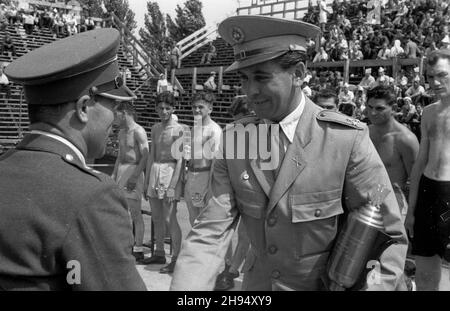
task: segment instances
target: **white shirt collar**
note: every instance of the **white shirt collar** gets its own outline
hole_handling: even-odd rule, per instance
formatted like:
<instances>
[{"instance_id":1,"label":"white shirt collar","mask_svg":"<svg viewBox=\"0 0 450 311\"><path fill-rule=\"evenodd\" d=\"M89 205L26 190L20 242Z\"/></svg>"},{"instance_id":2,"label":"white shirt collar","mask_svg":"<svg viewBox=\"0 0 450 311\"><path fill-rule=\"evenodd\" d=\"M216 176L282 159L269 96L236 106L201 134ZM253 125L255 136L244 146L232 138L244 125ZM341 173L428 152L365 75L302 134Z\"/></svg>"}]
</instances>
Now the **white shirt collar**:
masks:
<instances>
[{"instance_id":1,"label":"white shirt collar","mask_svg":"<svg viewBox=\"0 0 450 311\"><path fill-rule=\"evenodd\" d=\"M68 147L73 150L73 151L78 157L82 163L84 167L88 168L87 167L86 163L85 158L80 150L68 140L60 136L51 133L38 130L32 130L31 133L32 134L42 135L51 138L55 139L64 144Z\"/></svg>"},{"instance_id":2,"label":"white shirt collar","mask_svg":"<svg viewBox=\"0 0 450 311\"><path fill-rule=\"evenodd\" d=\"M296 109L283 119L279 124L290 143L293 143L294 138L299 120L303 112L305 105L306 99L305 101L305 96L303 92L301 92L301 95L300 102Z\"/></svg>"},{"instance_id":3,"label":"white shirt collar","mask_svg":"<svg viewBox=\"0 0 450 311\"><path fill-rule=\"evenodd\" d=\"M293 111L281 121L279 123L280 127L283 131L285 135L288 139L290 143L293 143L294 138L297 126L304 109L306 100L305 101L305 96L303 92L301 92L300 102L299 104L294 111ZM265 124L273 124L274 122L270 120L264 119Z\"/></svg>"}]
</instances>

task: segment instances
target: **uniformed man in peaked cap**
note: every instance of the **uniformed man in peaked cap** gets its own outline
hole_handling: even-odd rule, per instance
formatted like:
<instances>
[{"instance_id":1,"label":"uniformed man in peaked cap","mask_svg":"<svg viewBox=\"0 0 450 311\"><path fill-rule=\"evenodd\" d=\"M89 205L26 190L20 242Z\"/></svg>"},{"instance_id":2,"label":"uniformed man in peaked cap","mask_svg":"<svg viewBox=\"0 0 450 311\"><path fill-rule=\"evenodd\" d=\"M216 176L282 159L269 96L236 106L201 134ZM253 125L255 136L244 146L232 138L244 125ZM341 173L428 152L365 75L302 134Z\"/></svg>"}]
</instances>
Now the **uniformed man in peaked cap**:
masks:
<instances>
[{"instance_id":1,"label":"uniformed man in peaked cap","mask_svg":"<svg viewBox=\"0 0 450 311\"><path fill-rule=\"evenodd\" d=\"M227 128L224 133L221 153L217 155L210 187L212 198L198 218L182 246L171 285L171 290L211 290L239 217L243 220L251 242L251 248L244 266L243 290L327 290L329 283L326 268L334 242L341 228L338 224L345 213L367 204L368 196L380 183L391 191L381 206L386 234L394 243L381 253L379 269L374 269L368 279L377 281L363 283L361 289L393 290L400 284L406 253L407 241L398 206L389 179L382 162L370 140L366 126L351 118L336 112L323 110L308 99L301 91L302 79L305 73L304 58L306 47L306 37L316 37L319 31L318 27L303 22L262 16L236 16L225 19L219 26L220 36L234 47L235 61L227 70L237 72L242 79L242 88L258 117L251 122L261 125L272 123L270 130L273 136L278 124L279 143L270 145L279 153L280 161L272 170L262 158L254 158L245 149L245 159L237 158L229 150L232 146L253 149L255 139L246 138L245 144L238 144L226 133L233 129ZM255 130L259 133L265 128L257 126Z\"/></svg>"},{"instance_id":2,"label":"uniformed man in peaked cap","mask_svg":"<svg viewBox=\"0 0 450 311\"><path fill-rule=\"evenodd\" d=\"M133 238L131 222L125 198L122 191L111 178L88 167L85 159L102 158L115 115L115 107L119 102L132 100L135 95L123 84L118 68L117 53L120 41L119 31L112 29L101 29L83 33L42 47L27 54L10 64L6 73L11 80L23 85L30 119L30 133L12 150L0 157L0 289L7 290L146 290L145 286L135 267L135 261L132 255Z\"/></svg>"}]
</instances>

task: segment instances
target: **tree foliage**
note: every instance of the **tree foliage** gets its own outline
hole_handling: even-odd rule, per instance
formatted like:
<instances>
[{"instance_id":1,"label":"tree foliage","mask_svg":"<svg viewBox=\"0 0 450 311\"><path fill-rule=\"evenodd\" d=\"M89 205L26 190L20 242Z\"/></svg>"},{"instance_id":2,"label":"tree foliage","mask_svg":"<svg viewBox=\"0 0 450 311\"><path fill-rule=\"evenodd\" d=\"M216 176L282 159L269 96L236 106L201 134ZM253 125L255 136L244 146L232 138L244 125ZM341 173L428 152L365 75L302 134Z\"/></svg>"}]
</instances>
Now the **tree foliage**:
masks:
<instances>
[{"instance_id":1,"label":"tree foliage","mask_svg":"<svg viewBox=\"0 0 450 311\"><path fill-rule=\"evenodd\" d=\"M181 8L180 5L177 5L176 10L176 17L174 22L169 16L167 22L168 27L170 35L173 41L177 42L188 36L194 32L205 26L205 20L202 11L202 4L200 0L187 0Z\"/></svg>"},{"instance_id":2,"label":"tree foliage","mask_svg":"<svg viewBox=\"0 0 450 311\"><path fill-rule=\"evenodd\" d=\"M107 18L112 11L126 26L131 32L137 27L137 23L135 19L135 14L129 7L129 1L127 0L79 0L80 3L86 5L91 15L96 17ZM108 13L104 13L101 7L102 1L103 1Z\"/></svg>"},{"instance_id":3,"label":"tree foliage","mask_svg":"<svg viewBox=\"0 0 450 311\"><path fill-rule=\"evenodd\" d=\"M168 49L170 49L170 42L168 41L166 24L164 16L161 12L158 3L149 1L147 4L147 14L145 14L145 27L139 30L140 40L143 45L161 62L165 61L165 57L167 54Z\"/></svg>"}]
</instances>

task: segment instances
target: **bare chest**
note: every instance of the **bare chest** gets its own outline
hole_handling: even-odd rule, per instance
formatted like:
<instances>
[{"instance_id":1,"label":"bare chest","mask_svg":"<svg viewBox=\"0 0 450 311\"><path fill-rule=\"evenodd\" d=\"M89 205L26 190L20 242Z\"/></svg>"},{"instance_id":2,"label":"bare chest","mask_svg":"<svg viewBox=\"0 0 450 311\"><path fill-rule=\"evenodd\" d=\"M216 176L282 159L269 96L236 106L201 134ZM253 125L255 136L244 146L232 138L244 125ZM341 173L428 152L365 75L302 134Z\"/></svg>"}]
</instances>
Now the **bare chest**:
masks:
<instances>
[{"instance_id":1,"label":"bare chest","mask_svg":"<svg viewBox=\"0 0 450 311\"><path fill-rule=\"evenodd\" d=\"M401 157L396 141L396 134L375 135L371 134L371 139L380 157L386 168L394 167L401 164Z\"/></svg>"}]
</instances>

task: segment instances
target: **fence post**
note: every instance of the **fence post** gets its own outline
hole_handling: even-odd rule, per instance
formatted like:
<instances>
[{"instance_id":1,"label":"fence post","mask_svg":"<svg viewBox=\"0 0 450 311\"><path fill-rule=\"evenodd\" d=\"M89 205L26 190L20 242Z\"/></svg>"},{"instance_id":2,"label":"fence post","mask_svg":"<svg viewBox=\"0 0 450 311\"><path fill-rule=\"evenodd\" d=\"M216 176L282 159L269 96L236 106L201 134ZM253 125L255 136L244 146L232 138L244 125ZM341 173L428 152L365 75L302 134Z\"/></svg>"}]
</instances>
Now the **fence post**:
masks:
<instances>
[{"instance_id":1,"label":"fence post","mask_svg":"<svg viewBox=\"0 0 450 311\"><path fill-rule=\"evenodd\" d=\"M397 84L398 70L399 72L398 67L399 63L398 61L398 57L394 57L392 60L393 76L394 79Z\"/></svg>"},{"instance_id":2,"label":"fence post","mask_svg":"<svg viewBox=\"0 0 450 311\"><path fill-rule=\"evenodd\" d=\"M218 89L218 93L221 94L222 94L223 80L223 66L220 66L219 69L219 74Z\"/></svg>"},{"instance_id":3,"label":"fence post","mask_svg":"<svg viewBox=\"0 0 450 311\"><path fill-rule=\"evenodd\" d=\"M194 67L193 71L192 88L192 93L194 94L196 93L197 77L197 67Z\"/></svg>"},{"instance_id":4,"label":"fence post","mask_svg":"<svg viewBox=\"0 0 450 311\"><path fill-rule=\"evenodd\" d=\"M349 81L349 69L350 65L349 67L350 60L348 59L346 59L344 63L344 83L348 83Z\"/></svg>"}]
</instances>

